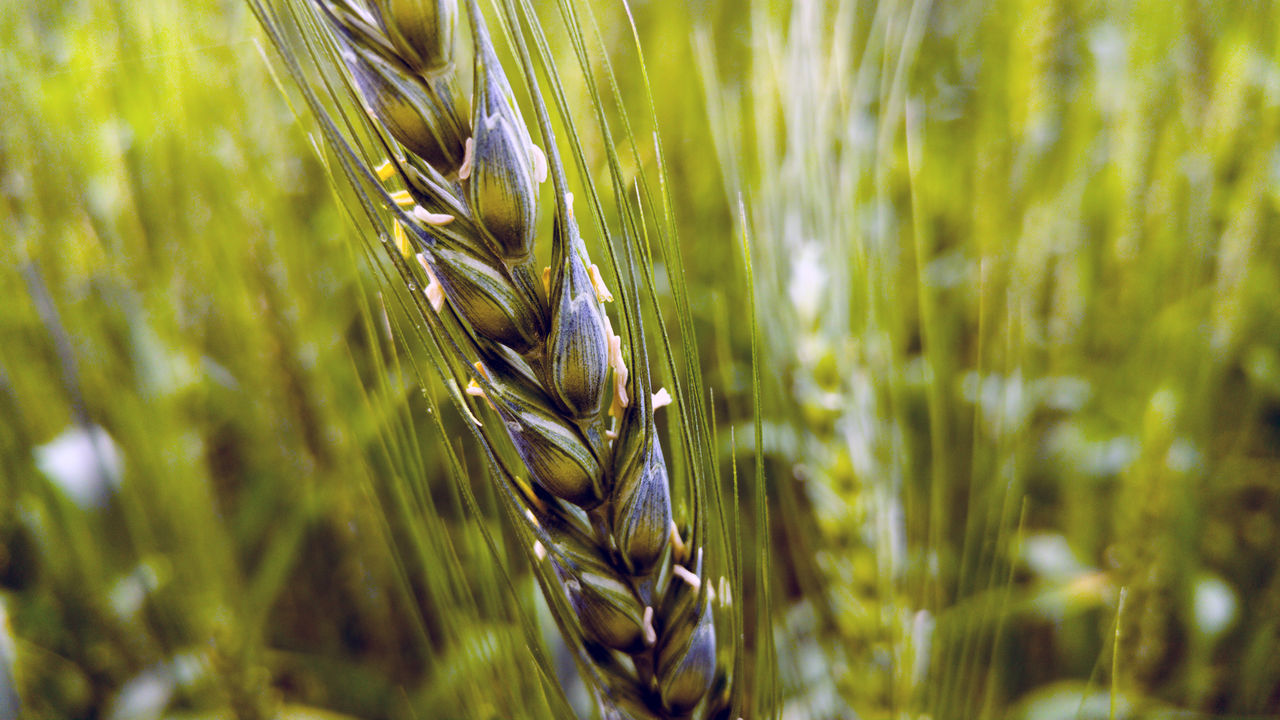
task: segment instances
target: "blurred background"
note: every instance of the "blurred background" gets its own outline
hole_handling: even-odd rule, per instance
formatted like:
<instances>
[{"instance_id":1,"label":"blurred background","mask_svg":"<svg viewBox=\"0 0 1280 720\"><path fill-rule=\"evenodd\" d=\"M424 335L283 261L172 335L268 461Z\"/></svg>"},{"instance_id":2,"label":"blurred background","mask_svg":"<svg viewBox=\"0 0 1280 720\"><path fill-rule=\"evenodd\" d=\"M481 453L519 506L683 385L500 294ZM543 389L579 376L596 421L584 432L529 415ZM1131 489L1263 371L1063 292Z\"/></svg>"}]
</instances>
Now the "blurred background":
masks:
<instances>
[{"instance_id":1,"label":"blurred background","mask_svg":"<svg viewBox=\"0 0 1280 720\"><path fill-rule=\"evenodd\" d=\"M1026 0L966 2L575 0L599 28L591 49L614 68L644 166L658 163L650 132L661 129L704 374L714 395L723 475L763 473L770 526L748 529L748 576L763 572L772 593L739 597L761 628L748 624L762 716L788 718L1262 718L1280 715L1280 10L1273 2ZM0 718L552 718L556 688L530 671L532 637L565 663L564 692L581 696L538 595L456 416L422 377L379 262L335 191L318 134L245 4L233 0L0 2L0 566ZM477 470L474 505L447 478L450 452ZM747 287L757 306L762 384L753 383ZM555 52L573 63L554 5L540 8ZM653 82L651 113L631 34L637 35ZM587 80L565 83L587 114Z\"/></svg>"}]
</instances>

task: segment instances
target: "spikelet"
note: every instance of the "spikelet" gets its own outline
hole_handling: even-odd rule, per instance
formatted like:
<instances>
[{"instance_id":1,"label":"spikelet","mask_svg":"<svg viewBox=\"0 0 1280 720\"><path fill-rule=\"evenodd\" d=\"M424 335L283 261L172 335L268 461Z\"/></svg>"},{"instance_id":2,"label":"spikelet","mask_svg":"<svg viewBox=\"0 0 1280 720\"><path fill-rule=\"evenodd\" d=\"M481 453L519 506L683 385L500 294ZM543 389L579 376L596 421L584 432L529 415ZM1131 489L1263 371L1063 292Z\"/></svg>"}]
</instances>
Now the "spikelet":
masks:
<instances>
[{"instance_id":1,"label":"spikelet","mask_svg":"<svg viewBox=\"0 0 1280 720\"><path fill-rule=\"evenodd\" d=\"M439 245L428 256L428 263L450 303L479 336L504 344L519 352L524 352L539 344L543 325L539 309L514 283L511 277L500 265L466 251Z\"/></svg>"},{"instance_id":2,"label":"spikelet","mask_svg":"<svg viewBox=\"0 0 1280 720\"><path fill-rule=\"evenodd\" d=\"M654 435L647 448L628 465L615 469L615 484L612 492L611 515L614 540L629 573L633 575L644 575L650 572L660 559L667 546L672 518L668 474L659 439Z\"/></svg>"},{"instance_id":3,"label":"spikelet","mask_svg":"<svg viewBox=\"0 0 1280 720\"><path fill-rule=\"evenodd\" d=\"M551 494L586 509L592 509L603 501L603 470L579 429L562 415L540 387L532 371L522 359L500 350L490 350L483 365L486 377L496 390L492 400L505 425L515 448L537 484Z\"/></svg>"},{"instance_id":4,"label":"spikelet","mask_svg":"<svg viewBox=\"0 0 1280 720\"><path fill-rule=\"evenodd\" d=\"M380 25L401 57L411 69L424 74L436 73L451 68L457 12L456 0L376 0L373 5Z\"/></svg>"},{"instance_id":5,"label":"spikelet","mask_svg":"<svg viewBox=\"0 0 1280 720\"><path fill-rule=\"evenodd\" d=\"M653 638L646 631L646 611L624 578L602 558L598 550L590 541L578 534L566 533L554 533L557 554L553 561L564 585L570 602L586 636L590 639L607 647L629 653L639 652L645 649Z\"/></svg>"},{"instance_id":6,"label":"spikelet","mask_svg":"<svg viewBox=\"0 0 1280 720\"><path fill-rule=\"evenodd\" d=\"M517 110L506 79L487 32L476 32L477 50L474 73L476 88L473 109L473 134L466 181L468 199L473 213L500 255L509 261L520 262L527 258L532 249L536 228L537 190L534 177L531 143Z\"/></svg>"},{"instance_id":7,"label":"spikelet","mask_svg":"<svg viewBox=\"0 0 1280 720\"><path fill-rule=\"evenodd\" d=\"M408 149L441 172L447 174L455 172L463 161L468 124L462 111L463 103L453 73L429 79L413 75L408 67L352 43L344 57L368 106L391 135Z\"/></svg>"},{"instance_id":8,"label":"spikelet","mask_svg":"<svg viewBox=\"0 0 1280 720\"><path fill-rule=\"evenodd\" d=\"M697 576L686 568L674 566L675 575L664 606L660 645L657 655L657 682L663 705L671 714L682 715L696 707L711 686L716 670L715 631L711 613L710 594L699 591Z\"/></svg>"},{"instance_id":9,"label":"spikelet","mask_svg":"<svg viewBox=\"0 0 1280 720\"><path fill-rule=\"evenodd\" d=\"M609 343L600 306L584 261L576 247L580 245L575 224L570 216L566 221L567 227L562 227L561 217L557 216L556 233L569 235L563 265L551 286L551 326L546 348L547 385L562 405L575 419L592 418L600 412L608 375Z\"/></svg>"}]
</instances>

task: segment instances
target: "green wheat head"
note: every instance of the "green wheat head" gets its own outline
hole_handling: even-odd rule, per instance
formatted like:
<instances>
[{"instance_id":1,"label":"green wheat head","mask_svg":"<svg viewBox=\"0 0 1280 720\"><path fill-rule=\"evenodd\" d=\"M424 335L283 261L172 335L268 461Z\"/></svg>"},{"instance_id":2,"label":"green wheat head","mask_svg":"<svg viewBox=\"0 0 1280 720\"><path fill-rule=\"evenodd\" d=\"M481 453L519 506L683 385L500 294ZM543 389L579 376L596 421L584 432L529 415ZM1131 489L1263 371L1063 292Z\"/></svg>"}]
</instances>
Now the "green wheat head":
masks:
<instances>
[{"instance_id":1,"label":"green wheat head","mask_svg":"<svg viewBox=\"0 0 1280 720\"><path fill-rule=\"evenodd\" d=\"M596 189L538 19L529 4L499 3L498 25L513 41L515 61L504 66L487 20L474 0L466 4L464 32L455 2L318 0L270 5L254 1L254 8L316 115L367 226L379 238L430 362L487 461L483 480L495 484L511 529L520 539L557 625L606 718L737 718L744 698L734 682L741 612L732 602L734 582L723 533L718 547L707 540L720 505L707 502L716 474L708 456L709 423L699 409L697 361L692 351L680 369L663 319L654 306L659 341L655 343L641 310L655 291L653 242L669 262L679 262L667 208L659 205L643 176L629 187L611 150L608 194ZM678 451L668 457L655 418L666 404ZM537 75L544 72L564 131L558 139ZM536 123L527 123L511 77L528 92ZM660 387L649 360L655 346L672 387ZM574 187L585 198L589 221L584 234L574 207ZM586 236L598 237L607 259L603 269L590 256ZM576 186L564 165L561 142L570 149L579 170ZM687 306L678 305L677 327L691 341ZM609 134L599 97L593 97L601 133ZM576 31L573 5L564 3L561 14ZM456 39L467 32L469 56ZM550 208L550 229L539 212ZM462 485L476 481L454 472Z\"/></svg>"}]
</instances>

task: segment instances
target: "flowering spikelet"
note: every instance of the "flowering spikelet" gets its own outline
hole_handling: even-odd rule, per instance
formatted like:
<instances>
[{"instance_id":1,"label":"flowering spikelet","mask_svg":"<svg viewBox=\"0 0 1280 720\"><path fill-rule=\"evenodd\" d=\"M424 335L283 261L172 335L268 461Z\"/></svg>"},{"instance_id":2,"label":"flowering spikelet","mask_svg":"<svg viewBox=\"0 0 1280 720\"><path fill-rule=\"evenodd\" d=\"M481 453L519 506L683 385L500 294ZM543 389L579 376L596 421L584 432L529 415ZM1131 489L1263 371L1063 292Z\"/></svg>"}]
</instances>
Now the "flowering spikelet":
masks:
<instances>
[{"instance_id":1,"label":"flowering spikelet","mask_svg":"<svg viewBox=\"0 0 1280 720\"><path fill-rule=\"evenodd\" d=\"M676 573L664 607L660 646L657 655L657 678L659 691L664 707L674 715L683 715L694 709L710 688L716 671L715 632L711 611L710 594L706 592L699 593L696 575L681 566L673 566Z\"/></svg>"},{"instance_id":2,"label":"flowering spikelet","mask_svg":"<svg viewBox=\"0 0 1280 720\"><path fill-rule=\"evenodd\" d=\"M490 399L501 416L514 446L536 483L551 494L586 509L594 508L603 501L603 470L578 428L562 416L553 403L539 387L532 371L524 361L511 353L495 349L489 353L484 364L486 377L497 391Z\"/></svg>"},{"instance_id":3,"label":"flowering spikelet","mask_svg":"<svg viewBox=\"0 0 1280 720\"><path fill-rule=\"evenodd\" d=\"M610 508L614 542L629 573L638 576L647 574L662 557L670 537L672 518L668 472L654 422L654 403L649 391L649 373L647 365L641 359L634 378L637 400L619 411L621 415L611 463L613 479Z\"/></svg>"},{"instance_id":4,"label":"flowering spikelet","mask_svg":"<svg viewBox=\"0 0 1280 720\"><path fill-rule=\"evenodd\" d=\"M476 86L473 111L473 131L467 187L468 199L473 213L501 256L510 261L523 261L531 251L536 230L537 191L534 175L532 145L517 111L502 69L486 32L477 32L477 49L474 74Z\"/></svg>"},{"instance_id":5,"label":"flowering spikelet","mask_svg":"<svg viewBox=\"0 0 1280 720\"><path fill-rule=\"evenodd\" d=\"M595 290L585 264L579 252L576 224L569 216L565 229L557 216L556 234L566 233L568 238L560 237L557 241L566 240L563 267L551 287L551 326L546 347L547 384L552 393L575 418L590 418L600 413L608 373L609 343Z\"/></svg>"},{"instance_id":6,"label":"flowering spikelet","mask_svg":"<svg viewBox=\"0 0 1280 720\"><path fill-rule=\"evenodd\" d=\"M514 284L503 268L486 258L476 256L466 251L437 245L427 258L434 276L443 288L445 295L460 315L483 337L500 342L519 352L525 352L539 343L542 321L538 309Z\"/></svg>"},{"instance_id":7,"label":"flowering spikelet","mask_svg":"<svg viewBox=\"0 0 1280 720\"><path fill-rule=\"evenodd\" d=\"M461 110L463 102L452 73L433 78L416 76L404 65L352 44L343 55L352 72L362 95L370 108L390 134L408 149L443 173L454 173L462 163L468 122Z\"/></svg>"},{"instance_id":8,"label":"flowering spikelet","mask_svg":"<svg viewBox=\"0 0 1280 720\"><path fill-rule=\"evenodd\" d=\"M457 13L457 0L376 0L374 7L380 25L399 54L412 69L420 73L433 73L447 69L452 63L454 36Z\"/></svg>"},{"instance_id":9,"label":"flowering spikelet","mask_svg":"<svg viewBox=\"0 0 1280 720\"><path fill-rule=\"evenodd\" d=\"M631 653L643 650L653 639L644 608L623 578L607 563L602 560L598 551L588 539L576 533L554 532L549 533L555 541L556 555L553 559L574 611L586 636L597 643L613 649Z\"/></svg>"},{"instance_id":10,"label":"flowering spikelet","mask_svg":"<svg viewBox=\"0 0 1280 720\"><path fill-rule=\"evenodd\" d=\"M629 572L633 575L645 575L655 566L667 546L672 518L668 474L660 443L654 432L651 442L624 467L616 467L611 506L614 541Z\"/></svg>"}]
</instances>

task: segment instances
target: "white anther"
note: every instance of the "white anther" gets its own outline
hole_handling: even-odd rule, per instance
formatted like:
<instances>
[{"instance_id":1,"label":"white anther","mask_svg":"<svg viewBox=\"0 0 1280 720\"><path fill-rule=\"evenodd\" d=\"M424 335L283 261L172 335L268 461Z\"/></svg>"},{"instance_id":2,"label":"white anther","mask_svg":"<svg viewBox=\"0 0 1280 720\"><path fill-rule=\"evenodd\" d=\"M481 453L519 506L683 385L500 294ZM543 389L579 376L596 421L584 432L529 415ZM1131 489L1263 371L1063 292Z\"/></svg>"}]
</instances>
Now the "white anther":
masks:
<instances>
[{"instance_id":1,"label":"white anther","mask_svg":"<svg viewBox=\"0 0 1280 720\"><path fill-rule=\"evenodd\" d=\"M445 298L442 286L432 277L430 284L425 289L425 293L428 300L429 304L436 313L441 312L444 304Z\"/></svg>"},{"instance_id":2,"label":"white anther","mask_svg":"<svg viewBox=\"0 0 1280 720\"><path fill-rule=\"evenodd\" d=\"M604 322L606 335L609 339L609 365L614 371L615 382L614 391L608 414L621 419L622 409L628 407L630 403L626 390L626 383L629 373L621 352L621 338L613 333L612 326L607 313L600 313Z\"/></svg>"},{"instance_id":3,"label":"white anther","mask_svg":"<svg viewBox=\"0 0 1280 720\"><path fill-rule=\"evenodd\" d=\"M672 565L673 573L690 585L695 591L699 589L701 582L697 575L680 565Z\"/></svg>"},{"instance_id":4,"label":"white anther","mask_svg":"<svg viewBox=\"0 0 1280 720\"><path fill-rule=\"evenodd\" d=\"M441 213L432 213L428 211L420 205L415 205L412 212L415 218L429 225L436 226L442 226L451 223L454 219L453 215Z\"/></svg>"},{"instance_id":5,"label":"white anther","mask_svg":"<svg viewBox=\"0 0 1280 720\"><path fill-rule=\"evenodd\" d=\"M673 398L665 387L652 394L652 405L654 410L673 404Z\"/></svg>"},{"instance_id":6,"label":"white anther","mask_svg":"<svg viewBox=\"0 0 1280 720\"><path fill-rule=\"evenodd\" d=\"M677 558L685 557L687 549L681 537L677 525L673 519L670 524L669 533L674 552Z\"/></svg>"},{"instance_id":7,"label":"white anther","mask_svg":"<svg viewBox=\"0 0 1280 720\"><path fill-rule=\"evenodd\" d=\"M622 338L617 335L611 335L609 342L609 364L615 372L615 387L614 397L610 413L620 417L622 409L629 407L630 402L626 389L626 385L629 375L622 352Z\"/></svg>"},{"instance_id":8,"label":"white anther","mask_svg":"<svg viewBox=\"0 0 1280 720\"><path fill-rule=\"evenodd\" d=\"M535 144L530 143L531 153L531 158L533 177L536 183L541 184L547 179L548 173L548 163L544 152Z\"/></svg>"},{"instance_id":9,"label":"white anther","mask_svg":"<svg viewBox=\"0 0 1280 720\"><path fill-rule=\"evenodd\" d=\"M469 420L470 420L478 427L482 427L482 423L472 412L466 403L460 403ZM454 379L450 378L448 384L453 392L458 393L458 385Z\"/></svg>"},{"instance_id":10,"label":"white anther","mask_svg":"<svg viewBox=\"0 0 1280 720\"><path fill-rule=\"evenodd\" d=\"M434 274L423 253L419 253L416 257L424 269L428 279L428 284L424 291L431 307L437 313L441 312L445 299L443 288Z\"/></svg>"},{"instance_id":11,"label":"white anther","mask_svg":"<svg viewBox=\"0 0 1280 720\"><path fill-rule=\"evenodd\" d=\"M656 631L653 624L654 611L652 606L646 606L644 614L643 623L644 641L647 646L651 646L655 644L657 639L656 635Z\"/></svg>"},{"instance_id":12,"label":"white anther","mask_svg":"<svg viewBox=\"0 0 1280 720\"><path fill-rule=\"evenodd\" d=\"M599 268L596 264L591 264L588 270L591 283L600 302L610 302L614 300L614 297L605 284L601 274Z\"/></svg>"},{"instance_id":13,"label":"white anther","mask_svg":"<svg viewBox=\"0 0 1280 720\"><path fill-rule=\"evenodd\" d=\"M474 151L474 138L468 137L465 142L464 149L464 159L458 171L458 176L460 180L465 180L469 178L472 170Z\"/></svg>"}]
</instances>

